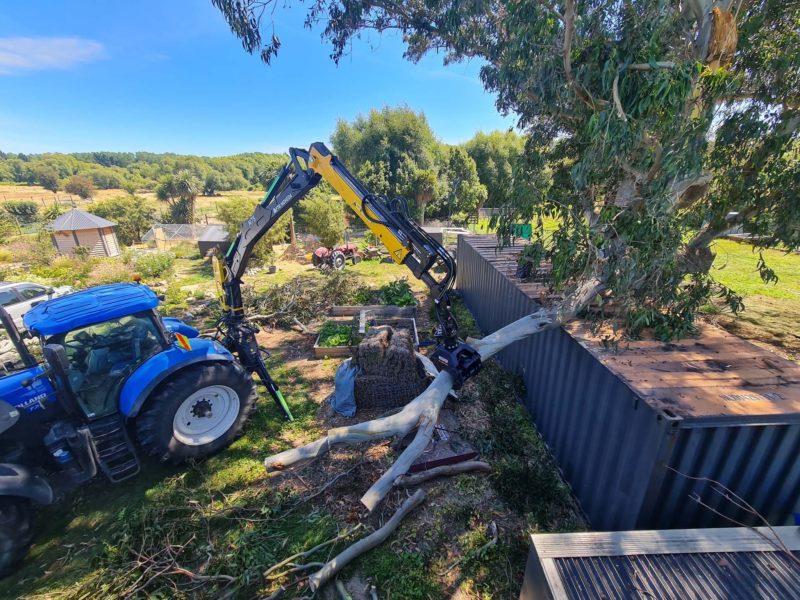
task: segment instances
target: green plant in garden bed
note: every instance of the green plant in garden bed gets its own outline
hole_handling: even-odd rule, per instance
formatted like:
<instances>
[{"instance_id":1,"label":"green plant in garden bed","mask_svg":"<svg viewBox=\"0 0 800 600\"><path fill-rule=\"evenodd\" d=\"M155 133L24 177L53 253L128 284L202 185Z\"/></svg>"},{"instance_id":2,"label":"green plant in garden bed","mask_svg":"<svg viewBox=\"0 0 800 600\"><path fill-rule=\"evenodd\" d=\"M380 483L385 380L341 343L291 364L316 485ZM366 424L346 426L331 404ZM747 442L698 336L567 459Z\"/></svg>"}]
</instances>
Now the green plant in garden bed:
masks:
<instances>
[{"instance_id":1,"label":"green plant in garden bed","mask_svg":"<svg viewBox=\"0 0 800 600\"><path fill-rule=\"evenodd\" d=\"M417 301L411 290L411 287L407 279L403 278L389 283L380 288L378 296L381 304L400 306L412 306L417 304Z\"/></svg>"},{"instance_id":2,"label":"green plant in garden bed","mask_svg":"<svg viewBox=\"0 0 800 600\"><path fill-rule=\"evenodd\" d=\"M318 346L323 347L348 346L351 342L351 326L348 324L339 323L335 321L326 321L320 330Z\"/></svg>"}]
</instances>

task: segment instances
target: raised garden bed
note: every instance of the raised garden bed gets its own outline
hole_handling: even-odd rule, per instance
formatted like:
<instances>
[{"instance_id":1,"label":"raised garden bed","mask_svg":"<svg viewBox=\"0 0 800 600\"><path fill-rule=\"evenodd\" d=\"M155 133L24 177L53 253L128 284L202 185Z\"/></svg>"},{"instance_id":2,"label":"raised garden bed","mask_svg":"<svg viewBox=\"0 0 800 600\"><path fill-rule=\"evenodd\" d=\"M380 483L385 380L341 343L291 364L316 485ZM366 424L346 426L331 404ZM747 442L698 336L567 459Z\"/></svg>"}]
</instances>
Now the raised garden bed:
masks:
<instances>
[{"instance_id":1,"label":"raised garden bed","mask_svg":"<svg viewBox=\"0 0 800 600\"><path fill-rule=\"evenodd\" d=\"M416 349L420 345L416 326L415 313L415 307L377 306L334 306L331 312L333 318L325 322L321 328L314 345L313 350L314 358L335 357L346 357L353 356L360 341L371 327L389 325L396 329L406 329L410 331Z\"/></svg>"}]
</instances>

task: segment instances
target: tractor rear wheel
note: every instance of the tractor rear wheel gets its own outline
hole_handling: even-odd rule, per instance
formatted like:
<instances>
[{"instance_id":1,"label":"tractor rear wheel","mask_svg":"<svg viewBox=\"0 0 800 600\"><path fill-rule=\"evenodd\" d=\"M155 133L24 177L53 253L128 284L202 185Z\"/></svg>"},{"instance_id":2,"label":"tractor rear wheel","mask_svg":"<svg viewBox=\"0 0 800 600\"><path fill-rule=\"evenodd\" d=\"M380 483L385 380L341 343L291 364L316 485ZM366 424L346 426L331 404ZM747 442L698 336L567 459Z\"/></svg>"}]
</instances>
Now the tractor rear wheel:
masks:
<instances>
[{"instance_id":1,"label":"tractor rear wheel","mask_svg":"<svg viewBox=\"0 0 800 600\"><path fill-rule=\"evenodd\" d=\"M340 251L336 250L331 253L331 260L333 268L337 270L340 270L344 268L346 262L346 258L344 253Z\"/></svg>"},{"instance_id":2,"label":"tractor rear wheel","mask_svg":"<svg viewBox=\"0 0 800 600\"><path fill-rule=\"evenodd\" d=\"M254 409L257 396L255 383L249 373L237 362L220 362L186 368L157 388L136 420L138 439L144 451L172 464L177 464L189 459L208 456L226 447L240 435L244 425Z\"/></svg>"},{"instance_id":3,"label":"tractor rear wheel","mask_svg":"<svg viewBox=\"0 0 800 600\"><path fill-rule=\"evenodd\" d=\"M0 577L4 577L12 573L22 560L27 552L33 539L33 522L30 501L26 498L14 496L0 496Z\"/></svg>"}]
</instances>

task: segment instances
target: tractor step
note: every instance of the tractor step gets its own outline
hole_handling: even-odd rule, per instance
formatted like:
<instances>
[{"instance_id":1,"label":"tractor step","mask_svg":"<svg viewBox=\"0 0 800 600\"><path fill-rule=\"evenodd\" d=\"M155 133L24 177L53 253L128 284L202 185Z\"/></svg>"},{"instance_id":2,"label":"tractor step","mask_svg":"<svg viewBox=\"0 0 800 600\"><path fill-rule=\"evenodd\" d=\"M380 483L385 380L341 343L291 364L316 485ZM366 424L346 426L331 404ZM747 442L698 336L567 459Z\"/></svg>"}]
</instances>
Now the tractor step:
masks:
<instances>
[{"instance_id":1,"label":"tractor step","mask_svg":"<svg viewBox=\"0 0 800 600\"><path fill-rule=\"evenodd\" d=\"M89 422L88 427L91 434L95 452L95 458L100 469L110 481L115 483L123 481L138 474L140 470L140 463L134 447L128 436L123 423L118 415L110 415Z\"/></svg>"}]
</instances>

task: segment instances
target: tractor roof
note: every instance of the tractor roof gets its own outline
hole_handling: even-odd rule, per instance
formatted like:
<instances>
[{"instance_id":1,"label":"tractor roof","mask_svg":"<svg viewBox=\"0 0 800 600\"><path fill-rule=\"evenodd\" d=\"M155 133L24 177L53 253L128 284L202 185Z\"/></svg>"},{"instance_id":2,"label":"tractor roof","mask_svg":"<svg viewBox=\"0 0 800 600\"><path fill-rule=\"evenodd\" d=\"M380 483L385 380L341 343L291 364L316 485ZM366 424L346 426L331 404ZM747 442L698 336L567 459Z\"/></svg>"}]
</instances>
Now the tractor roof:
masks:
<instances>
[{"instance_id":1,"label":"tractor roof","mask_svg":"<svg viewBox=\"0 0 800 600\"><path fill-rule=\"evenodd\" d=\"M146 286L130 283L118 283L94 287L50 300L37 305L24 315L23 321L27 329L40 335L51 336L93 324L154 308L160 303L153 291Z\"/></svg>"}]
</instances>

